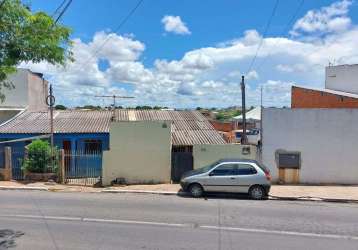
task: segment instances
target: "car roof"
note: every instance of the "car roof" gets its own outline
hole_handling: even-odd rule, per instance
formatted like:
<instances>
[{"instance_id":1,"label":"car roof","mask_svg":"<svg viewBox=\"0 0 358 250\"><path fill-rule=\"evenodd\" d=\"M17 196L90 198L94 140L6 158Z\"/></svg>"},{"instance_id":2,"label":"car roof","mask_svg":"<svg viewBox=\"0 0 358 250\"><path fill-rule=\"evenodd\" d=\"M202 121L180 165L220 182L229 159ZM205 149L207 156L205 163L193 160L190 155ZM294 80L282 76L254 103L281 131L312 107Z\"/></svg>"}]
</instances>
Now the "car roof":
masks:
<instances>
[{"instance_id":1,"label":"car roof","mask_svg":"<svg viewBox=\"0 0 358 250\"><path fill-rule=\"evenodd\" d=\"M221 159L218 161L217 162L217 163L232 162L243 162L258 163L256 160L248 159L232 158L224 158L226 159Z\"/></svg>"}]
</instances>

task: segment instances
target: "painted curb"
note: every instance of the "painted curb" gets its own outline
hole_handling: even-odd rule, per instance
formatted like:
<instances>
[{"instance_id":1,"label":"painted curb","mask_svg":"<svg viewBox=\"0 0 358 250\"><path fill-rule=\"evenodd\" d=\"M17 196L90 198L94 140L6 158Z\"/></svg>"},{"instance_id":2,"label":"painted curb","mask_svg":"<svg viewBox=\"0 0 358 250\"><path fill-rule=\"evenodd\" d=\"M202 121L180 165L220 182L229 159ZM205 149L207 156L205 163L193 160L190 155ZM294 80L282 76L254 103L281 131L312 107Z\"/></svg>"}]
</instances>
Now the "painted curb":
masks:
<instances>
[{"instance_id":1,"label":"painted curb","mask_svg":"<svg viewBox=\"0 0 358 250\"><path fill-rule=\"evenodd\" d=\"M139 190L112 190L108 189L110 190L103 190L99 192L104 193L129 193L146 194L152 194L169 195L183 195L187 193L183 192L167 191L157 191Z\"/></svg>"},{"instance_id":2,"label":"painted curb","mask_svg":"<svg viewBox=\"0 0 358 250\"><path fill-rule=\"evenodd\" d=\"M0 186L0 190L27 190L44 191L49 191L49 189L45 187L25 187L9 186Z\"/></svg>"},{"instance_id":3,"label":"painted curb","mask_svg":"<svg viewBox=\"0 0 358 250\"><path fill-rule=\"evenodd\" d=\"M349 199L331 198L313 197L292 197L274 196L270 196L269 199L272 200L276 200L295 201L316 201L323 202L342 203L358 203L358 200L353 199Z\"/></svg>"}]
</instances>

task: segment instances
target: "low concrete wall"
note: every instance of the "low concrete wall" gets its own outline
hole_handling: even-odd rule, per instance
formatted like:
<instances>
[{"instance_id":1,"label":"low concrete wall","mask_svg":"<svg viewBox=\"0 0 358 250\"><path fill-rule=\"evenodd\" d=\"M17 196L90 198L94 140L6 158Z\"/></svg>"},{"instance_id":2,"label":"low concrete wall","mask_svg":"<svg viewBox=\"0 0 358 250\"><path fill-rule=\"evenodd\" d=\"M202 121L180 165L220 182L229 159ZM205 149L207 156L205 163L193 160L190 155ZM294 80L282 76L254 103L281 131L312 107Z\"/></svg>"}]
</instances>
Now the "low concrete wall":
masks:
<instances>
[{"instance_id":1,"label":"low concrete wall","mask_svg":"<svg viewBox=\"0 0 358 250\"><path fill-rule=\"evenodd\" d=\"M102 184L106 186L111 184L111 182L117 178L123 178L127 184L162 183L169 183L171 176L171 123L158 121L131 121L129 122L113 122L110 127L110 150L104 152L103 159L102 176Z\"/></svg>"},{"instance_id":2,"label":"low concrete wall","mask_svg":"<svg viewBox=\"0 0 358 250\"><path fill-rule=\"evenodd\" d=\"M256 159L257 154L257 150L256 146L251 145L229 144L225 144L223 145L194 145L193 147L194 169L200 168L210 164L221 159L229 158L252 159Z\"/></svg>"}]
</instances>

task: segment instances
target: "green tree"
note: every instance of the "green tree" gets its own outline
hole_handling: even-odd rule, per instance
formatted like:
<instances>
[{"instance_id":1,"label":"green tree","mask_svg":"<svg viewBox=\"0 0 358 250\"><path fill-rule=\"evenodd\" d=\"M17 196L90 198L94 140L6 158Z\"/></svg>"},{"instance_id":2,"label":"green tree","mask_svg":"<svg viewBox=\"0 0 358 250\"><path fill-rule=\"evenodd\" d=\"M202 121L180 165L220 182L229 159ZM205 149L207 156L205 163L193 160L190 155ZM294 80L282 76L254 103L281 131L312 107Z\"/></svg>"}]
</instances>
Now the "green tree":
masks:
<instances>
[{"instance_id":1,"label":"green tree","mask_svg":"<svg viewBox=\"0 0 358 250\"><path fill-rule=\"evenodd\" d=\"M68 108L66 106L59 104L57 105L55 105L55 109L58 110L65 110Z\"/></svg>"},{"instance_id":2,"label":"green tree","mask_svg":"<svg viewBox=\"0 0 358 250\"><path fill-rule=\"evenodd\" d=\"M241 110L235 110L233 113L233 117L238 116L242 114Z\"/></svg>"},{"instance_id":3,"label":"green tree","mask_svg":"<svg viewBox=\"0 0 358 250\"><path fill-rule=\"evenodd\" d=\"M13 87L12 83L6 80L9 74L16 72L16 66L22 62L32 62L37 63L42 61L46 61L52 64L57 64L64 65L67 59L73 60L71 49L72 44L70 39L71 29L65 26L61 25L55 23L54 19L42 11L33 13L31 12L30 8L22 4L20 0L0 0L0 100L4 101L5 97L2 90L5 88L11 89Z\"/></svg>"}]
</instances>

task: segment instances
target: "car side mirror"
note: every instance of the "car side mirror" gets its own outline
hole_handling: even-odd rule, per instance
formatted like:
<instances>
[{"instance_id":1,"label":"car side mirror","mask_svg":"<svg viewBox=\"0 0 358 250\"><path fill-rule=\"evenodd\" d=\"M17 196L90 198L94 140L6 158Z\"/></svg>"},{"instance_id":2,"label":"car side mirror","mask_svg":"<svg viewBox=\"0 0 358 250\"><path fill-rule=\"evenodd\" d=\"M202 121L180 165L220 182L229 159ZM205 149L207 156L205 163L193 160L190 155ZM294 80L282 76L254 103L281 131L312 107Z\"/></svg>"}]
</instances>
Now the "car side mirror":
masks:
<instances>
[{"instance_id":1,"label":"car side mirror","mask_svg":"<svg viewBox=\"0 0 358 250\"><path fill-rule=\"evenodd\" d=\"M209 176L213 176L214 175L213 171L209 173Z\"/></svg>"}]
</instances>

